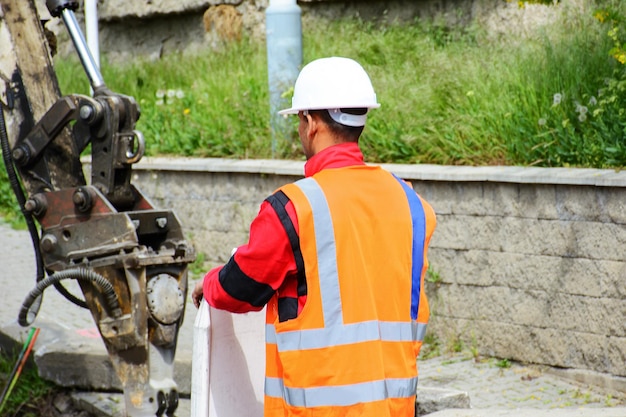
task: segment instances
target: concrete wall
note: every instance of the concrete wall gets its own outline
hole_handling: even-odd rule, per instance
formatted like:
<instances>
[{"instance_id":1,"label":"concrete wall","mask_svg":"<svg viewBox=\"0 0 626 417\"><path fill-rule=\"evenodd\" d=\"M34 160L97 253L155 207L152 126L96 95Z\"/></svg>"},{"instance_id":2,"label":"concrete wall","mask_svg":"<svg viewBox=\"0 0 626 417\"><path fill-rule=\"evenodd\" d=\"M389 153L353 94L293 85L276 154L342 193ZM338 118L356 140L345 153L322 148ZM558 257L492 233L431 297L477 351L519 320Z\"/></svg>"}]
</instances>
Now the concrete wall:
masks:
<instances>
[{"instance_id":1,"label":"concrete wall","mask_svg":"<svg viewBox=\"0 0 626 417\"><path fill-rule=\"evenodd\" d=\"M428 332L442 340L460 339L480 354L563 368L585 369L615 376L626 377L626 172L590 169L495 167L449 167L425 165L385 165L388 169L411 181L415 189L433 205L438 217L438 226L430 247L430 259L433 272L428 288L433 313ZM174 209L198 251L205 253L209 266L226 261L232 248L246 242L248 227L264 198L280 185L302 177L302 162L205 159L147 159L135 167L135 183L157 206Z\"/></svg>"}]
</instances>

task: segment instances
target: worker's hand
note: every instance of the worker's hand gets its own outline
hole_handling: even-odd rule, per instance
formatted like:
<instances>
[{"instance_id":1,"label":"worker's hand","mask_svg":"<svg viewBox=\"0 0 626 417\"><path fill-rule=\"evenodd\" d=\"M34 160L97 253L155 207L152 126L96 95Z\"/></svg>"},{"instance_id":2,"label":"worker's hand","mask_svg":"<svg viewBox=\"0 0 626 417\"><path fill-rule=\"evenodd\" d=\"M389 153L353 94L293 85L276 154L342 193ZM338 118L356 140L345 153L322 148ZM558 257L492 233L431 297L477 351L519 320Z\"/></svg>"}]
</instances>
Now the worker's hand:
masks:
<instances>
[{"instance_id":1,"label":"worker's hand","mask_svg":"<svg viewBox=\"0 0 626 417\"><path fill-rule=\"evenodd\" d=\"M199 308L201 302L203 297L203 281L201 278L196 284L191 294L192 300L196 308Z\"/></svg>"}]
</instances>

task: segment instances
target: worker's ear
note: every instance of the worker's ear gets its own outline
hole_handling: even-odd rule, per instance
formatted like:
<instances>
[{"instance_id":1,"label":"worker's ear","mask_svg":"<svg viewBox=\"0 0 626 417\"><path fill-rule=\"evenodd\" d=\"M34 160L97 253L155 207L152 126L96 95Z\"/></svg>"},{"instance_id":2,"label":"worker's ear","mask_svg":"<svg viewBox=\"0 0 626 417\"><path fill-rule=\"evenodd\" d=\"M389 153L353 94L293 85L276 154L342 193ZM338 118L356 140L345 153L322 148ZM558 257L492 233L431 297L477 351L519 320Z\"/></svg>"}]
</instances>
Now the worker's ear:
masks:
<instances>
[{"instance_id":1,"label":"worker's ear","mask_svg":"<svg viewBox=\"0 0 626 417\"><path fill-rule=\"evenodd\" d=\"M307 121L307 139L312 140L317 134L319 129L319 125L320 121L317 116L314 116L309 113L307 113L305 117L306 117Z\"/></svg>"}]
</instances>

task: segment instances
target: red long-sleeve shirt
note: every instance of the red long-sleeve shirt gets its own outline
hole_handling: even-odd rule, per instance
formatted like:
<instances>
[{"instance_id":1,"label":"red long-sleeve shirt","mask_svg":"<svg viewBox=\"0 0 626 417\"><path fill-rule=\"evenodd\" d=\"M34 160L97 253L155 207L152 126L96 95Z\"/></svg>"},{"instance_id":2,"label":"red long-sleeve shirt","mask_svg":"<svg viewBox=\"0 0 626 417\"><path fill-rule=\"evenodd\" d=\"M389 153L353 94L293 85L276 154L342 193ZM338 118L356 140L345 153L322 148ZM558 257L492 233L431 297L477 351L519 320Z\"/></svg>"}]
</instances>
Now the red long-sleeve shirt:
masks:
<instances>
[{"instance_id":1,"label":"red long-sleeve shirt","mask_svg":"<svg viewBox=\"0 0 626 417\"><path fill-rule=\"evenodd\" d=\"M292 248L284 228L275 210L268 202L264 201L261 205L259 212L251 224L248 243L239 247L226 265L214 268L205 275L203 283L203 293L205 298L212 307L238 313L261 310L275 292L281 297L298 298L298 314L306 301L306 295L297 297L297 270ZM324 149L308 160L304 168L306 178L324 169L339 168L364 164L363 155L356 143L344 143ZM296 214L292 203L288 202L285 207L297 233L298 225Z\"/></svg>"}]
</instances>

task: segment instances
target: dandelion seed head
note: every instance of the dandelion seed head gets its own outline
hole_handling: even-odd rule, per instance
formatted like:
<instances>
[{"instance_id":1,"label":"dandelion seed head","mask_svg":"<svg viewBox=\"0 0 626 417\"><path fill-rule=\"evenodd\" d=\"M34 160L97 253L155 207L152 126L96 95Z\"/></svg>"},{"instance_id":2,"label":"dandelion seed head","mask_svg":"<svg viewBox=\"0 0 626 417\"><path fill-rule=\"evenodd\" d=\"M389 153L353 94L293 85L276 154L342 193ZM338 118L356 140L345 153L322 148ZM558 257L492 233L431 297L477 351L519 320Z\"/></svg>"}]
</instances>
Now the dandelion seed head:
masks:
<instances>
[{"instance_id":1,"label":"dandelion seed head","mask_svg":"<svg viewBox=\"0 0 626 417\"><path fill-rule=\"evenodd\" d=\"M164 97L165 96L165 92L164 91L159 89L160 90L157 90L155 94L156 98L160 99Z\"/></svg>"},{"instance_id":2,"label":"dandelion seed head","mask_svg":"<svg viewBox=\"0 0 626 417\"><path fill-rule=\"evenodd\" d=\"M547 120L544 118L540 118L538 121L538 125L541 126L545 126L547 124Z\"/></svg>"},{"instance_id":3,"label":"dandelion seed head","mask_svg":"<svg viewBox=\"0 0 626 417\"><path fill-rule=\"evenodd\" d=\"M555 93L553 97L553 105L559 105L561 103L562 99L562 94L558 93Z\"/></svg>"}]
</instances>

